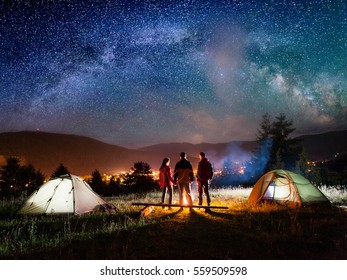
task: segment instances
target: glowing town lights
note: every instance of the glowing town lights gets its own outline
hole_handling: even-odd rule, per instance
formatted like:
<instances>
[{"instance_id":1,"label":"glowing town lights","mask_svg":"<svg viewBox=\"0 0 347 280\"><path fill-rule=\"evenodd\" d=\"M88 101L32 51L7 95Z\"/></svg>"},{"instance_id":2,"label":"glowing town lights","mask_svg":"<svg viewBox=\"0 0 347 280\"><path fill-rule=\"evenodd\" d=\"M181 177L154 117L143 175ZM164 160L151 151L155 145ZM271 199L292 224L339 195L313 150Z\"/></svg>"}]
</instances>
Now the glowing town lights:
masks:
<instances>
[{"instance_id":1,"label":"glowing town lights","mask_svg":"<svg viewBox=\"0 0 347 280\"><path fill-rule=\"evenodd\" d=\"M157 171L152 171L152 175L154 180L159 180L159 173L161 172Z\"/></svg>"}]
</instances>

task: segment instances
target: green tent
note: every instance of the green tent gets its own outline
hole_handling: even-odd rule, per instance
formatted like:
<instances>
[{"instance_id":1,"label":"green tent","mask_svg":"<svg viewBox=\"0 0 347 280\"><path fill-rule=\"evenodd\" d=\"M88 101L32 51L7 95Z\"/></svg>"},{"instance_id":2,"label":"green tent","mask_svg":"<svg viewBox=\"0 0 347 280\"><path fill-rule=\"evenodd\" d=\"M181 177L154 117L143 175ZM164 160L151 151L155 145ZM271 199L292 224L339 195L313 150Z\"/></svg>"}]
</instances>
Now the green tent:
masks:
<instances>
[{"instance_id":1,"label":"green tent","mask_svg":"<svg viewBox=\"0 0 347 280\"><path fill-rule=\"evenodd\" d=\"M316 204L330 204L330 202L322 192L316 187L310 183L307 179L300 175L290 171L280 169L269 172L263 175L255 184L250 194L248 201L252 204L257 204L263 201L273 201L285 204L297 206Z\"/></svg>"}]
</instances>

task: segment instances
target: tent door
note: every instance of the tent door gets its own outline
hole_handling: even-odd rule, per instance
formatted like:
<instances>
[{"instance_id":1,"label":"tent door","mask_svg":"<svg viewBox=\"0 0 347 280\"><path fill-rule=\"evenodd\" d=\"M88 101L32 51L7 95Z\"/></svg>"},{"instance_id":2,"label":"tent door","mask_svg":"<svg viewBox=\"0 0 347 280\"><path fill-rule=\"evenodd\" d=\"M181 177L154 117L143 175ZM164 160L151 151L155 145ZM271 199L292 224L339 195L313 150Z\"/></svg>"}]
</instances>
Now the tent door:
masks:
<instances>
[{"instance_id":1,"label":"tent door","mask_svg":"<svg viewBox=\"0 0 347 280\"><path fill-rule=\"evenodd\" d=\"M271 181L263 196L263 199L266 200L285 201L289 199L291 194L290 184L287 178L276 178L276 180Z\"/></svg>"},{"instance_id":2,"label":"tent door","mask_svg":"<svg viewBox=\"0 0 347 280\"><path fill-rule=\"evenodd\" d=\"M271 181L266 190L263 196L263 199L266 200L273 200L275 196L275 181Z\"/></svg>"}]
</instances>

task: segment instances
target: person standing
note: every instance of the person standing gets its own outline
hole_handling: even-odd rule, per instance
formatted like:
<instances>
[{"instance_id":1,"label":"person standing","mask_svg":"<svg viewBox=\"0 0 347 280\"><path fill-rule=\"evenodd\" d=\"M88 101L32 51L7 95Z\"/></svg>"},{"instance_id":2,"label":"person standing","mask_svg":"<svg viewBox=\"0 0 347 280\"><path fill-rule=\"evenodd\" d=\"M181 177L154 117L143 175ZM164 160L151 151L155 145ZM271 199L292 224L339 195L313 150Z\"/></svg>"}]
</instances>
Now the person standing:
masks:
<instances>
[{"instance_id":1,"label":"person standing","mask_svg":"<svg viewBox=\"0 0 347 280\"><path fill-rule=\"evenodd\" d=\"M172 176L171 169L169 165L170 163L170 159L166 157L167 158L164 158L161 166L159 170L159 185L161 189L162 187L162 194L161 203L164 203L166 194L168 193L168 204L172 204L173 190L173 186L174 180ZM171 207L169 207L170 211Z\"/></svg>"},{"instance_id":2,"label":"person standing","mask_svg":"<svg viewBox=\"0 0 347 280\"><path fill-rule=\"evenodd\" d=\"M186 158L187 156L185 152L181 152L180 157L180 161L176 163L174 171L174 181L177 182L179 195L179 204L183 206L183 194L185 193L188 205L193 205L193 204L191 196L191 184L194 180L194 175L192 165ZM183 209L181 206L181 210Z\"/></svg>"},{"instance_id":3,"label":"person standing","mask_svg":"<svg viewBox=\"0 0 347 280\"><path fill-rule=\"evenodd\" d=\"M205 194L206 198L207 205L210 206L211 201L209 193L209 183L213 176L213 167L211 163L206 157L205 153L204 152L200 152L199 156L200 160L198 166L197 174L198 192L198 205L202 205L202 200L203 202L202 196L203 192ZM206 208L206 212L210 212L210 208Z\"/></svg>"}]
</instances>

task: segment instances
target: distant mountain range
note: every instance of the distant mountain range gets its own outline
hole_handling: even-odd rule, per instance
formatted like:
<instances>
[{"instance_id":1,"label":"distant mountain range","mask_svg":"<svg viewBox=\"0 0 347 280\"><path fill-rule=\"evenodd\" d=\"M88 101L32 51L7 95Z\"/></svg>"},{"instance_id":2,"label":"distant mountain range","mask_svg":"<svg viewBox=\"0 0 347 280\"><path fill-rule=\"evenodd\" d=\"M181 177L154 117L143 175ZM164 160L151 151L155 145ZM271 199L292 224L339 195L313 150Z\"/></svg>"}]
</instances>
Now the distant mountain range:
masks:
<instances>
[{"instance_id":1,"label":"distant mountain range","mask_svg":"<svg viewBox=\"0 0 347 280\"><path fill-rule=\"evenodd\" d=\"M39 169L48 177L61 162L74 174L82 176L90 174L96 169L103 173L111 174L129 170L133 166L134 162L141 161L149 163L153 169L158 169L164 157L171 157L171 167L179 160L179 153L184 151L188 154L188 158L196 169L198 158L198 153L203 150L210 160L214 162L216 166L221 163L228 157L235 161L246 161L251 155L256 146L256 141L234 141L227 143L210 144L210 143L195 144L187 143L175 143L161 144L134 149L128 149L120 146L108 144L102 142L88 137L53 133L23 131L25 132L10 132L0 133L0 164L3 165L7 156L17 156L21 158L23 164L31 163L35 168ZM338 153L347 153L347 130L344 131L334 131L321 134L300 136L298 138L302 140L302 144L305 149L310 160L315 160L332 159Z\"/></svg>"}]
</instances>

